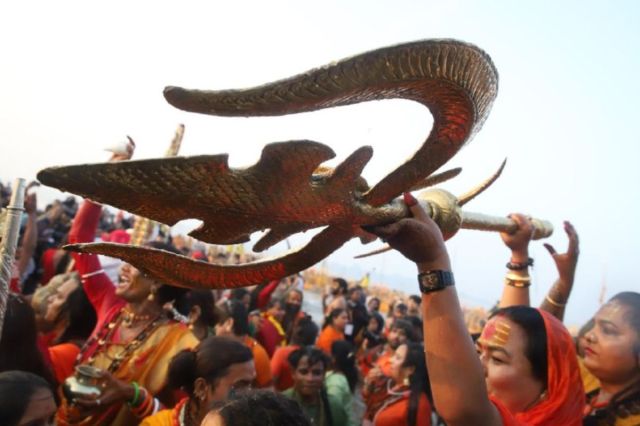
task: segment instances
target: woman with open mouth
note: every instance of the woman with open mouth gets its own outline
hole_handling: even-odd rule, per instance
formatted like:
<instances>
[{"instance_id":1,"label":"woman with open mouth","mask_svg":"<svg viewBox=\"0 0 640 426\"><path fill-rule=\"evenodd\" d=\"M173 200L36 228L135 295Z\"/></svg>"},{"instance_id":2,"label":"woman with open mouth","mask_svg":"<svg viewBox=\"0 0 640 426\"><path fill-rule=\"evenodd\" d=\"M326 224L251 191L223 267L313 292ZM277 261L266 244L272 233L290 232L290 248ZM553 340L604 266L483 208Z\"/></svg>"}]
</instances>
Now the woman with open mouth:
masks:
<instances>
[{"instance_id":1,"label":"woman with open mouth","mask_svg":"<svg viewBox=\"0 0 640 426\"><path fill-rule=\"evenodd\" d=\"M173 356L184 349L196 347L198 341L185 325L169 319L163 306L181 296L186 290L163 284L128 264L121 266L118 283L114 286L102 269L96 254L74 254L76 268L81 276L84 289L96 312L98 320L95 330L82 348L76 360L76 366L94 366L99 372L96 380L101 393L97 396L75 395L64 401L57 414L58 425L137 425L144 418L159 410L161 402L168 406L173 406L172 394L164 389L168 365ZM68 238L71 243L88 242L93 241L102 209L99 205L85 199L75 218ZM114 154L111 161L128 160L133 152L132 146L126 155ZM170 246L159 247L156 243L156 248L171 250Z\"/></svg>"}]
</instances>

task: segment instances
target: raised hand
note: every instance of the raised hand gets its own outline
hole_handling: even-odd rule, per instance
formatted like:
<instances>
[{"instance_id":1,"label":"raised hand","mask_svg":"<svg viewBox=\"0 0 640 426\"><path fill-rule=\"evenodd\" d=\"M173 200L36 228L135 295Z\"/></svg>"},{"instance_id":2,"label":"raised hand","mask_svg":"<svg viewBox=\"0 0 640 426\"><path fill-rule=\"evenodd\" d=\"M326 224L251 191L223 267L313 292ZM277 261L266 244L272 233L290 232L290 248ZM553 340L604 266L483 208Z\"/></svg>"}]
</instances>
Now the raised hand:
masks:
<instances>
[{"instance_id":1,"label":"raised hand","mask_svg":"<svg viewBox=\"0 0 640 426\"><path fill-rule=\"evenodd\" d=\"M512 252L512 262L527 262L528 258L528 247L533 235L535 228L528 217L522 214L515 213L508 216L518 224L518 229L513 233L499 233L504 243Z\"/></svg>"},{"instance_id":2,"label":"raised hand","mask_svg":"<svg viewBox=\"0 0 640 426\"><path fill-rule=\"evenodd\" d=\"M405 193L404 199L413 217L400 220L391 224L373 227L366 227L365 230L378 236L392 247L402 253L406 258L427 269L450 270L450 262L441 231L434 222L411 194Z\"/></svg>"},{"instance_id":3,"label":"raised hand","mask_svg":"<svg viewBox=\"0 0 640 426\"><path fill-rule=\"evenodd\" d=\"M579 237L573 225L568 221L564 221L564 228L569 240L568 250L564 253L558 253L554 247L550 244L546 243L544 245L551 255L555 263L559 275L559 279L563 284L570 285L573 283L576 268L579 255Z\"/></svg>"}]
</instances>

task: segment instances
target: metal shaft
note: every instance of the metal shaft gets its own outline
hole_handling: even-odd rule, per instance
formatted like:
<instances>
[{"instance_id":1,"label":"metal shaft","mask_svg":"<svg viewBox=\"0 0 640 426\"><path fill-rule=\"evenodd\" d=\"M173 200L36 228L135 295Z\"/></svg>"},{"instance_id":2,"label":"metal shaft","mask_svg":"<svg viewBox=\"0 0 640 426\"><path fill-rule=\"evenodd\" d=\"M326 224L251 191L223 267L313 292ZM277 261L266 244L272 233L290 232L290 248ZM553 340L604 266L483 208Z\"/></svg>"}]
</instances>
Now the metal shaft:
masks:
<instances>
[{"instance_id":1,"label":"metal shaft","mask_svg":"<svg viewBox=\"0 0 640 426\"><path fill-rule=\"evenodd\" d=\"M24 195L26 184L24 179L19 178L14 181L11 200L7 208L7 214L3 226L2 239L0 242L0 335L1 337L3 323L6 310L9 288L17 243L22 213L24 210Z\"/></svg>"}]
</instances>

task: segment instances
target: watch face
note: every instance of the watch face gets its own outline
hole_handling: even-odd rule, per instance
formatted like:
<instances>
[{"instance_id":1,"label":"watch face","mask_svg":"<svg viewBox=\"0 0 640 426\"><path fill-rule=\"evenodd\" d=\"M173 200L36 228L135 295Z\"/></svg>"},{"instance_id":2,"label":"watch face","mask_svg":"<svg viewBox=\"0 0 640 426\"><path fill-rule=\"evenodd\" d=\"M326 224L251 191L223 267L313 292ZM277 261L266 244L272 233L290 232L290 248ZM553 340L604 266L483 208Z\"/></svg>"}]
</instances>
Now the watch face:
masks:
<instances>
[{"instance_id":1,"label":"watch face","mask_svg":"<svg viewBox=\"0 0 640 426\"><path fill-rule=\"evenodd\" d=\"M452 273L447 271L430 271L419 274L419 282L420 288L423 293L430 293L434 291L438 291L443 289L448 286L454 285L454 282Z\"/></svg>"},{"instance_id":2,"label":"watch face","mask_svg":"<svg viewBox=\"0 0 640 426\"><path fill-rule=\"evenodd\" d=\"M433 273L432 273L423 277L423 281L425 285L430 286L434 286L438 284L439 280L437 274Z\"/></svg>"}]
</instances>

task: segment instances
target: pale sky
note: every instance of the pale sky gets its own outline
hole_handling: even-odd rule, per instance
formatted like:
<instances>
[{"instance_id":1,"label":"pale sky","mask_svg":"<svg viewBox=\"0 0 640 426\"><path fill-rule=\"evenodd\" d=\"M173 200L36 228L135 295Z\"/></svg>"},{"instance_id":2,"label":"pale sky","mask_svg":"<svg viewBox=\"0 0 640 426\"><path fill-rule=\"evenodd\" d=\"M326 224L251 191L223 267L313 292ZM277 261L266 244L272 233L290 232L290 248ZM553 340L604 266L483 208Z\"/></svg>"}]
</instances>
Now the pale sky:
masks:
<instances>
[{"instance_id":1,"label":"pale sky","mask_svg":"<svg viewBox=\"0 0 640 426\"><path fill-rule=\"evenodd\" d=\"M384 101L280 118L220 118L182 112L165 103L161 90L168 84L201 89L242 88L279 79L367 50L417 39L454 38L475 44L491 55L500 75L499 95L483 128L469 144L444 167L463 167L462 175L442 187L460 194L492 174L505 156L509 161L501 179L467 209L497 216L519 211L552 221L557 231L549 240L560 251L567 247L561 220L571 219L581 236L581 253L574 292L566 314L569 324L580 324L595 312L602 282L607 281L607 297L626 289L640 290L636 277L638 229L634 226L640 205L636 187L640 179L636 102L640 99L640 2L548 1L524 2L502 1L395 1L358 1L110 2L100 7L91 2L3 2L0 6L0 137L0 179L5 182L18 176L33 180L38 170L50 166L104 161L108 156L102 149L131 135L138 145L136 159L162 156L178 123L187 125L181 155L229 153L231 166L251 165L267 142L309 138L332 146L339 162L361 145L373 145L374 157L363 173L371 185L383 177L417 149L430 130L431 118L425 107L406 101ZM497 235L463 230L448 243L463 303L489 307L499 296L509 254ZM357 262L352 255L374 248L354 241L329 258L330 268L358 278L369 270L374 283L383 279L409 293L417 291L414 266L394 252ZM530 246L536 261L532 299L537 305L556 276L553 263L539 241ZM40 188L41 205L60 194ZM291 241L302 245L307 235Z\"/></svg>"}]
</instances>

